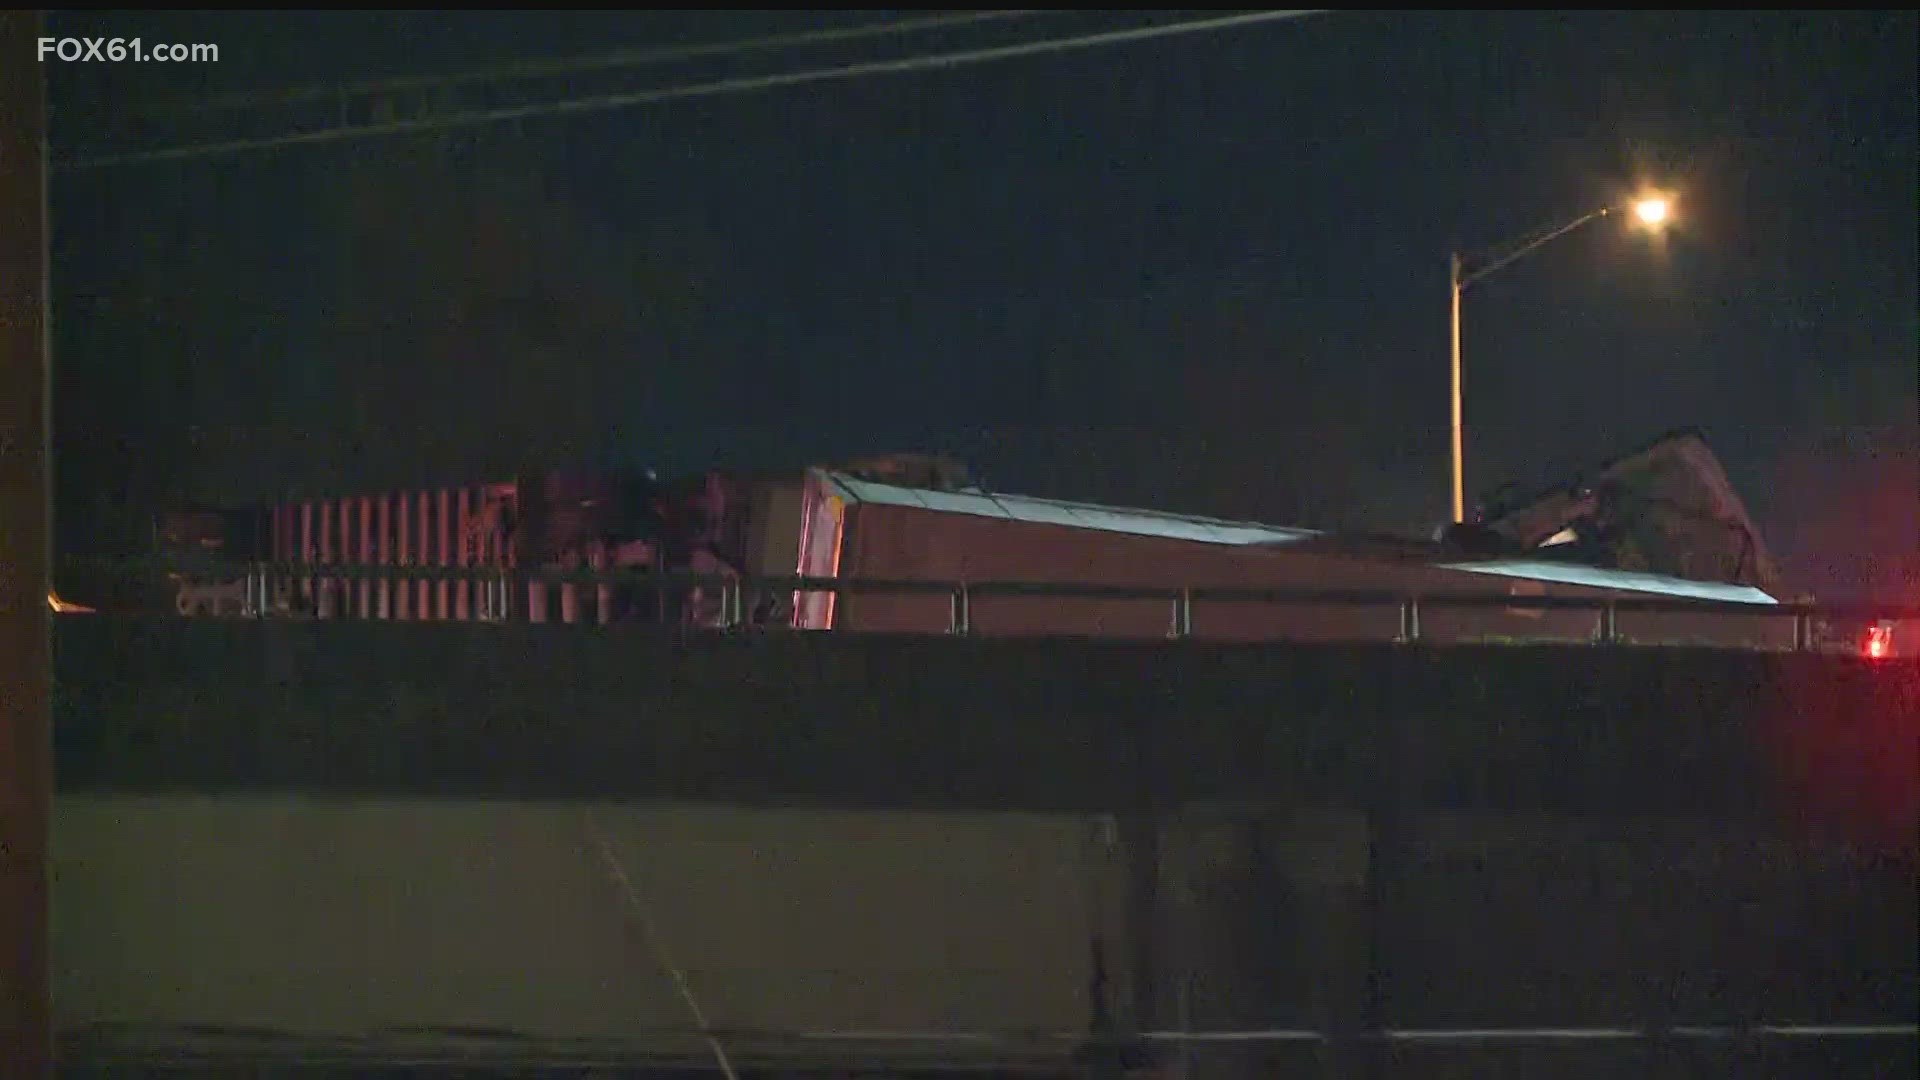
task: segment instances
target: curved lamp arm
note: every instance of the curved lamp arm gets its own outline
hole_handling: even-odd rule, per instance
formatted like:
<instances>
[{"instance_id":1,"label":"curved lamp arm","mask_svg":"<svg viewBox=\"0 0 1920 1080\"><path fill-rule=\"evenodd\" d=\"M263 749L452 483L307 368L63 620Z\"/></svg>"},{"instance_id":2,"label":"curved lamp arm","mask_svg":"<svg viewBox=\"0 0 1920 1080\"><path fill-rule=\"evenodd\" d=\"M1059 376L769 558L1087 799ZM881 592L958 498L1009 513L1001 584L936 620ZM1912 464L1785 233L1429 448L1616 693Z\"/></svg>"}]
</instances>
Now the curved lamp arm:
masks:
<instances>
[{"instance_id":1,"label":"curved lamp arm","mask_svg":"<svg viewBox=\"0 0 1920 1080\"><path fill-rule=\"evenodd\" d=\"M1587 224L1612 213L1615 207L1602 207L1563 225L1540 234L1531 239L1522 239L1503 254L1484 264L1464 273L1457 271L1454 284L1457 289L1462 289L1492 273L1520 259L1552 241L1566 235ZM1465 266L1464 260L1459 260L1455 266Z\"/></svg>"}]
</instances>

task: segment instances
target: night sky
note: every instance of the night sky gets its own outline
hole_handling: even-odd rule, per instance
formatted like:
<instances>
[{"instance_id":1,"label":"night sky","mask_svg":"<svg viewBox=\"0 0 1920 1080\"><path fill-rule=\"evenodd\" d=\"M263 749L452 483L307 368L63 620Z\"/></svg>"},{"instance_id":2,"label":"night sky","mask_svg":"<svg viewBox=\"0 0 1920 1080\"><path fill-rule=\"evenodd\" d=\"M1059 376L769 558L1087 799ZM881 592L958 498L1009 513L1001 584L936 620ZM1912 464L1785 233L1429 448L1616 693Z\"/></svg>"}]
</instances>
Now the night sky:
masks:
<instances>
[{"instance_id":1,"label":"night sky","mask_svg":"<svg viewBox=\"0 0 1920 1080\"><path fill-rule=\"evenodd\" d=\"M599 461L681 468L794 464L873 449L948 449L971 459L996 487L1302 524L1427 533L1447 515L1447 257L1571 218L1651 184L1677 193L1678 225L1660 240L1602 220L1476 286L1466 304L1469 494L1546 480L1680 426L1701 426L1800 584L1837 592L1853 555L1911 555L1920 545L1920 347L1915 14L1335 14L1074 53L449 131L54 174L57 405L63 541L105 538L118 506L468 478L524 462ZM272 133L337 121L338 104L210 109L213 91L311 88L906 16L903 15L61 15L50 32L219 44L217 65L51 67L52 135L57 157ZM999 44L1156 19L1058 14L890 40L446 91L432 107L449 111Z\"/></svg>"}]
</instances>

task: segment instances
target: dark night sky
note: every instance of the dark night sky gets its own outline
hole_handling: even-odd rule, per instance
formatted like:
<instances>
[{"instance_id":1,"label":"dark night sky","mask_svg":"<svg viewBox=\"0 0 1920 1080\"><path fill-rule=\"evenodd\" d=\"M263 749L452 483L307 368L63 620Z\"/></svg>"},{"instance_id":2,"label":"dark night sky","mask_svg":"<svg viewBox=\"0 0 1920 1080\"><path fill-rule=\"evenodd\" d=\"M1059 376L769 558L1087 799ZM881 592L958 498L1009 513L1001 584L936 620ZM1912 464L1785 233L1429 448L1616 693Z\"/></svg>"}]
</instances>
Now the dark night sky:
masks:
<instances>
[{"instance_id":1,"label":"dark night sky","mask_svg":"<svg viewBox=\"0 0 1920 1080\"><path fill-rule=\"evenodd\" d=\"M1446 514L1446 256L1580 214L1649 181L1678 189L1681 223L1660 243L1603 221L1476 287L1466 307L1470 491L1608 456L1676 425L1703 426L1777 548L1790 557L1913 553L1919 537L1916 15L1912 14L1336 15L1091 51L525 122L437 139L377 139L186 162L57 173L53 192L63 504L76 521L105 488L218 495L413 480L528 458L611 459L679 467L789 462L872 448L953 448L1001 487L1314 524L1426 532ZM178 93L323 85L740 36L876 16L710 15L59 16L56 32L219 43L220 63L186 67L62 65L52 71L55 150L71 154L130 145L117 129ZM529 85L519 93L544 99L978 45L1139 21L1139 16L1058 16L986 29ZM148 143L288 129L307 120L289 111L150 121Z\"/></svg>"}]
</instances>

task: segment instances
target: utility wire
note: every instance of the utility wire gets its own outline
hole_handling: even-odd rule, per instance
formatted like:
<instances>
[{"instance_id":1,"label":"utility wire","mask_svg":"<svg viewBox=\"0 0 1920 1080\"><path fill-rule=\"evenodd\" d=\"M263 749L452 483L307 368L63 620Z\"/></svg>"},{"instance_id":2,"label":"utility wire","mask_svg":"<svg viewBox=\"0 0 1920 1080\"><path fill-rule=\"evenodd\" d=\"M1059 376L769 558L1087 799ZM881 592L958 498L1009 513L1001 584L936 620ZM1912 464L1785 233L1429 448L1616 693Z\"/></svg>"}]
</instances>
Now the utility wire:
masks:
<instances>
[{"instance_id":1,"label":"utility wire","mask_svg":"<svg viewBox=\"0 0 1920 1080\"><path fill-rule=\"evenodd\" d=\"M672 48L629 51L583 58L510 62L446 74L388 79L339 88L316 87L228 92L194 98L189 107L195 110L237 109L265 105L286 105L380 95L411 90L458 86L472 83L544 78L575 73L651 66L736 53L810 47L929 30L1059 13L1045 10L975 12L780 34L748 39Z\"/></svg>"},{"instance_id":2,"label":"utility wire","mask_svg":"<svg viewBox=\"0 0 1920 1080\"><path fill-rule=\"evenodd\" d=\"M69 171L229 155L255 150L470 127L550 115L566 115L610 110L669 101L772 89L836 80L941 69L1049 53L1098 47L1291 19L1322 13L1322 9L1261 12L1031 42L1006 46L919 56L559 101L535 105L465 112L448 116L343 126L260 139L244 139L110 155L60 162L54 167Z\"/></svg>"}]
</instances>

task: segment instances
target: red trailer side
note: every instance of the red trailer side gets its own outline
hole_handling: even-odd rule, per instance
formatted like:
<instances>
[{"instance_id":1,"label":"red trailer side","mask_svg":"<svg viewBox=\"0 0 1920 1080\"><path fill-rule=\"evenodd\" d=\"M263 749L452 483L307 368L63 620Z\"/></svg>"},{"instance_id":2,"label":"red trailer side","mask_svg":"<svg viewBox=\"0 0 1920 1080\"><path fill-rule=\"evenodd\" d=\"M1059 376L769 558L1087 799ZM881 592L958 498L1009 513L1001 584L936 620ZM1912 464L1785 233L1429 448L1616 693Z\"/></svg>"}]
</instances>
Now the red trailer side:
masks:
<instances>
[{"instance_id":1,"label":"red trailer side","mask_svg":"<svg viewBox=\"0 0 1920 1080\"><path fill-rule=\"evenodd\" d=\"M989 496L1003 512L991 516L972 504L980 495L927 493L917 506L889 491L884 500L849 497L857 490L879 495L877 486L850 487L818 472L809 492L803 571L818 576L940 582L1059 582L1157 589L1230 588L1372 591L1429 596L1646 596L1646 591L1579 583L1608 576L1589 571L1560 574L1494 563L1482 572L1436 565L1434 561L1348 554L1326 536L1279 528L1259 540L1259 527ZM982 596L969 598L969 632L991 636L1071 636L1147 641L1175 633L1179 616L1174 601ZM1289 640L1392 640L1403 630L1397 606L1202 600L1192 603L1185 629L1193 638L1226 641ZM1420 613L1420 637L1435 641L1502 639L1577 641L1593 638L1600 618L1592 611L1505 607L1451 608L1428 605ZM952 599L942 594L871 594L816 600L798 611L797 625L857 632L947 633L952 624ZM1615 629L1624 638L1726 644L1790 644L1792 623L1757 606L1751 618L1702 613L1619 614ZM1185 538L1179 534L1225 538L1219 541Z\"/></svg>"}]
</instances>

